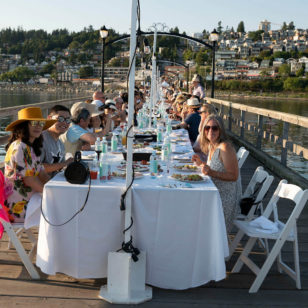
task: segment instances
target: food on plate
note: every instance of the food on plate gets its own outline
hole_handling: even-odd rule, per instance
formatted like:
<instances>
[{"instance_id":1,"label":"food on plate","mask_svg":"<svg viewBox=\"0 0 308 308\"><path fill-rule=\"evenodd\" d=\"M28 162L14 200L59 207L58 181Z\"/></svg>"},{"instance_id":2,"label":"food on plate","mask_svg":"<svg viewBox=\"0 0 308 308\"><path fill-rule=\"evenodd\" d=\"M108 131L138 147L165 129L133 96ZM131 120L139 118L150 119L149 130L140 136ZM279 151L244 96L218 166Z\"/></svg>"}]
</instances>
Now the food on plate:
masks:
<instances>
[{"instance_id":1,"label":"food on plate","mask_svg":"<svg viewBox=\"0 0 308 308\"><path fill-rule=\"evenodd\" d=\"M163 146L154 146L153 149L157 151L161 151L162 147Z\"/></svg>"},{"instance_id":2,"label":"food on plate","mask_svg":"<svg viewBox=\"0 0 308 308\"><path fill-rule=\"evenodd\" d=\"M133 144L133 148L136 149L140 149L145 147L145 145L140 143L136 143L138 144Z\"/></svg>"},{"instance_id":3,"label":"food on plate","mask_svg":"<svg viewBox=\"0 0 308 308\"><path fill-rule=\"evenodd\" d=\"M148 165L149 164L147 160L142 160L141 163L141 165Z\"/></svg>"},{"instance_id":4,"label":"food on plate","mask_svg":"<svg viewBox=\"0 0 308 308\"><path fill-rule=\"evenodd\" d=\"M197 174L187 174L189 175L178 174L174 173L173 175L172 173L172 178L182 181L186 181L195 182L203 181L204 179L203 177Z\"/></svg>"},{"instance_id":5,"label":"food on plate","mask_svg":"<svg viewBox=\"0 0 308 308\"><path fill-rule=\"evenodd\" d=\"M149 170L148 166L140 164L141 163L133 163L133 167L135 171L144 172L149 171ZM122 170L126 170L126 164L122 164L116 167L119 169Z\"/></svg>"},{"instance_id":6,"label":"food on plate","mask_svg":"<svg viewBox=\"0 0 308 308\"><path fill-rule=\"evenodd\" d=\"M194 171L198 170L198 167L194 165L184 164L186 165L175 165L174 168L178 170L189 171Z\"/></svg>"}]
</instances>

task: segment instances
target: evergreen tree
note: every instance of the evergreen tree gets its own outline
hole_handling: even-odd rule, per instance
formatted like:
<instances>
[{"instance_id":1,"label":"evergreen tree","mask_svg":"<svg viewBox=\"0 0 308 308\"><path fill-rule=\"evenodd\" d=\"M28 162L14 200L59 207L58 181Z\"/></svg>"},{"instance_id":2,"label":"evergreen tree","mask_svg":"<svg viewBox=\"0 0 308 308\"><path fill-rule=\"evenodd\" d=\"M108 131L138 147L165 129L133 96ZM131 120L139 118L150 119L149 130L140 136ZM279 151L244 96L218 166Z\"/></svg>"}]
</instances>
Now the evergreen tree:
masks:
<instances>
[{"instance_id":1,"label":"evergreen tree","mask_svg":"<svg viewBox=\"0 0 308 308\"><path fill-rule=\"evenodd\" d=\"M283 22L283 24L281 28L282 31L286 31L288 28L287 24L285 23L287 22Z\"/></svg>"},{"instance_id":2,"label":"evergreen tree","mask_svg":"<svg viewBox=\"0 0 308 308\"><path fill-rule=\"evenodd\" d=\"M220 21L218 22L217 31L220 35L222 32L223 27L222 26L222 22Z\"/></svg>"},{"instance_id":3,"label":"evergreen tree","mask_svg":"<svg viewBox=\"0 0 308 308\"><path fill-rule=\"evenodd\" d=\"M245 31L244 22L242 21L238 24L237 31L238 32L245 33Z\"/></svg>"},{"instance_id":4,"label":"evergreen tree","mask_svg":"<svg viewBox=\"0 0 308 308\"><path fill-rule=\"evenodd\" d=\"M295 28L294 22L292 20L288 25L288 29L290 30L294 30Z\"/></svg>"}]
</instances>

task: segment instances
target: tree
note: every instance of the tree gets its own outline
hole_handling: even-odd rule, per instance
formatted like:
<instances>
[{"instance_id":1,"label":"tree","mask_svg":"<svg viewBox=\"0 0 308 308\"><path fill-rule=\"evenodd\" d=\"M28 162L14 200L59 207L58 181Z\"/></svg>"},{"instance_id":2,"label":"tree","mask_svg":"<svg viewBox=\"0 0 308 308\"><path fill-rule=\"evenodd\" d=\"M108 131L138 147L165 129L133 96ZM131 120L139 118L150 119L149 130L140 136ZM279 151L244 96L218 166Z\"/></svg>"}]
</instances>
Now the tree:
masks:
<instances>
[{"instance_id":1,"label":"tree","mask_svg":"<svg viewBox=\"0 0 308 308\"><path fill-rule=\"evenodd\" d=\"M254 41L260 41L262 40L262 36L260 35L265 31L261 30L256 30L258 31L252 31L248 33L248 37Z\"/></svg>"},{"instance_id":2,"label":"tree","mask_svg":"<svg viewBox=\"0 0 308 308\"><path fill-rule=\"evenodd\" d=\"M295 28L294 22L292 20L288 25L288 29L290 30L294 30Z\"/></svg>"},{"instance_id":3,"label":"tree","mask_svg":"<svg viewBox=\"0 0 308 308\"><path fill-rule=\"evenodd\" d=\"M200 50L196 55L195 62L196 60L196 64L200 66L205 64L205 63L208 59L208 55L206 51L204 51Z\"/></svg>"},{"instance_id":4,"label":"tree","mask_svg":"<svg viewBox=\"0 0 308 308\"><path fill-rule=\"evenodd\" d=\"M306 68L302 67L300 69L296 71L296 77L300 77L305 75L305 69Z\"/></svg>"},{"instance_id":5,"label":"tree","mask_svg":"<svg viewBox=\"0 0 308 308\"><path fill-rule=\"evenodd\" d=\"M223 23L220 21L218 22L217 31L220 35L221 33L223 28L221 24Z\"/></svg>"},{"instance_id":6,"label":"tree","mask_svg":"<svg viewBox=\"0 0 308 308\"><path fill-rule=\"evenodd\" d=\"M237 31L238 32L245 33L245 31L244 22L242 21L238 24Z\"/></svg>"},{"instance_id":7,"label":"tree","mask_svg":"<svg viewBox=\"0 0 308 308\"><path fill-rule=\"evenodd\" d=\"M282 31L286 31L288 28L287 24L285 23L287 22L283 22L283 24L281 28Z\"/></svg>"},{"instance_id":8,"label":"tree","mask_svg":"<svg viewBox=\"0 0 308 308\"><path fill-rule=\"evenodd\" d=\"M56 68L54 64L48 63L50 64L46 64L41 70L40 73L41 75L48 74L52 74L52 72L56 70Z\"/></svg>"},{"instance_id":9,"label":"tree","mask_svg":"<svg viewBox=\"0 0 308 308\"><path fill-rule=\"evenodd\" d=\"M291 70L290 65L286 64L283 64L279 67L278 72L281 77L288 77L290 74Z\"/></svg>"},{"instance_id":10,"label":"tree","mask_svg":"<svg viewBox=\"0 0 308 308\"><path fill-rule=\"evenodd\" d=\"M85 78L92 77L93 75L93 67L89 66L85 66L85 67L80 68L79 73L80 78Z\"/></svg>"}]
</instances>

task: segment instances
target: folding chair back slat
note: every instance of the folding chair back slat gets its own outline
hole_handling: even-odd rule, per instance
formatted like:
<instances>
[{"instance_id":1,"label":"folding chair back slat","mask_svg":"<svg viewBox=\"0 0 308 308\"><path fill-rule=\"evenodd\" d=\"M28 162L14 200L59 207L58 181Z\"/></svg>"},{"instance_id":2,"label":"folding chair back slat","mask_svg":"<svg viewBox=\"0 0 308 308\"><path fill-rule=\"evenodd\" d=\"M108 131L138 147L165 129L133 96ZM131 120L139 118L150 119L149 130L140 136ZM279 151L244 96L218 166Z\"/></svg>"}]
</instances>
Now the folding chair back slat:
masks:
<instances>
[{"instance_id":1,"label":"folding chair back slat","mask_svg":"<svg viewBox=\"0 0 308 308\"><path fill-rule=\"evenodd\" d=\"M249 151L247 150L243 147L241 147L237 152L238 168L240 169L243 165L247 158L249 154Z\"/></svg>"}]
</instances>

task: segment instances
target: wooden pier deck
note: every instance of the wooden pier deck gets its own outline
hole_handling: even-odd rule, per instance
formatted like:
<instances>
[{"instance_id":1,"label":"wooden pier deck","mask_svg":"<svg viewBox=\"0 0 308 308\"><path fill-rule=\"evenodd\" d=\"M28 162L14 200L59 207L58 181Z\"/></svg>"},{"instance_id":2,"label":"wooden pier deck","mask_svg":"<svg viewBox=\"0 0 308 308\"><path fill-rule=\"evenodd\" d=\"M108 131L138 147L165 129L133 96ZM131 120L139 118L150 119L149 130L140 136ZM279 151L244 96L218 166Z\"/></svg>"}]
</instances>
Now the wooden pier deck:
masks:
<instances>
[{"instance_id":1,"label":"wooden pier deck","mask_svg":"<svg viewBox=\"0 0 308 308\"><path fill-rule=\"evenodd\" d=\"M149 302L139 305L139 307L168 307L172 308L203 307L308 307L308 206L302 213L298 222L299 242L301 274L302 290L297 290L294 282L285 274L280 274L274 265L257 294L249 294L248 290L252 283L255 276L245 265L239 274L229 274L239 254L238 250L227 264L228 278L219 282L212 282L200 287L183 291L166 290L153 288L153 299ZM0 307L45 307L116 307L120 306L107 303L98 298L99 289L101 285L106 283L106 279L76 279L60 274L49 276L41 273L42 280L36 281L31 280L14 249L7 250L7 237L5 233L3 238L0 242ZM249 156L241 171L243 187L247 185L255 169L261 164L250 156ZM292 262L292 254L291 245L286 244L283 253L283 260ZM282 220L286 219L290 211L289 207L281 203L279 212ZM254 254L254 261L258 264L262 264L264 256L261 250ZM267 198L268 199L277 186L280 179L276 177Z\"/></svg>"}]
</instances>

